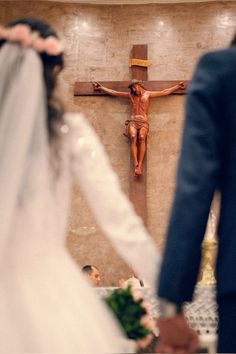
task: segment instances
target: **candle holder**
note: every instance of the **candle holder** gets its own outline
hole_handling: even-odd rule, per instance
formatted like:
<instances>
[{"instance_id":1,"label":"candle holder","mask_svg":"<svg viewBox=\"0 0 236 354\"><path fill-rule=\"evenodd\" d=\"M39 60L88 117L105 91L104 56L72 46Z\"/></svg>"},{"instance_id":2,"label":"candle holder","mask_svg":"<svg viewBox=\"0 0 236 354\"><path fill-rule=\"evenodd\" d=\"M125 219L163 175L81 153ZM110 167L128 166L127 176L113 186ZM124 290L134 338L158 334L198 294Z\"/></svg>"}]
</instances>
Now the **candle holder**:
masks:
<instances>
[{"instance_id":1,"label":"candle holder","mask_svg":"<svg viewBox=\"0 0 236 354\"><path fill-rule=\"evenodd\" d=\"M200 280L198 281L198 285L211 285L216 283L214 272L213 264L214 262L214 256L217 243L215 239L207 240L207 239L203 241L202 246L202 260L200 274Z\"/></svg>"},{"instance_id":2,"label":"candle holder","mask_svg":"<svg viewBox=\"0 0 236 354\"><path fill-rule=\"evenodd\" d=\"M214 273L215 254L217 243L216 239L215 238L216 222L216 218L213 211L212 209L210 212L206 232L204 239L202 243L202 259L201 264L199 281L198 281L197 285L211 285L216 283L216 281Z\"/></svg>"}]
</instances>

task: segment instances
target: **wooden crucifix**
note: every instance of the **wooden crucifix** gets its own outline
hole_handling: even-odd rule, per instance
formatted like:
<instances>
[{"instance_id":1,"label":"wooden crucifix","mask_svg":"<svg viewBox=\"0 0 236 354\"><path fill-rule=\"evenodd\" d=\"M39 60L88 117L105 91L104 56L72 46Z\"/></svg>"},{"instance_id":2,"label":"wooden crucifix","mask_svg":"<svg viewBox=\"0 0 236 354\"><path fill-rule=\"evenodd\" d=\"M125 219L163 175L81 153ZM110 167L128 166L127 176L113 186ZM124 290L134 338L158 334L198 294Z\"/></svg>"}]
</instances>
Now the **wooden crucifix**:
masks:
<instances>
[{"instance_id":1,"label":"wooden crucifix","mask_svg":"<svg viewBox=\"0 0 236 354\"><path fill-rule=\"evenodd\" d=\"M147 136L149 127L147 114L150 98L168 95L172 93L181 94L185 94L185 86L178 81L148 81L148 74L147 69L150 63L148 59L148 50L147 45L134 45L132 51L132 57L130 60L130 64L132 75L132 81L111 81L95 83L89 82L76 82L74 86L74 96L108 95L128 98L131 105L131 118L125 121L126 127L126 135L130 138L131 148L131 160L132 168L130 168L130 199L138 215L141 216L146 225L147 221L146 188L146 158L145 154L147 141Z\"/></svg>"}]
</instances>

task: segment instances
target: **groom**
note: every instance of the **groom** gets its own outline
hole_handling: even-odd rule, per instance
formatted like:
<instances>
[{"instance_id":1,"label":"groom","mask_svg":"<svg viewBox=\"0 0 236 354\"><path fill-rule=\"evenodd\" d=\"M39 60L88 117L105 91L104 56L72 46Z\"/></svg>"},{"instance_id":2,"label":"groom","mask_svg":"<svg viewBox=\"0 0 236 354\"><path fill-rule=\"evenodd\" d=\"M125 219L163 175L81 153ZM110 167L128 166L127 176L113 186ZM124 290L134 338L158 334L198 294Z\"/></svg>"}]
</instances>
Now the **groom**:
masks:
<instances>
[{"instance_id":1,"label":"groom","mask_svg":"<svg viewBox=\"0 0 236 354\"><path fill-rule=\"evenodd\" d=\"M201 256L201 245L204 235L214 191L219 190L221 198L218 232L218 249L216 273L217 283L217 299L219 320L218 327L218 353L236 353L236 278L235 274L236 264L236 220L235 216L236 202L236 123L235 115L236 109L236 35L229 48L207 53L200 59L189 87L186 106L186 115L181 153L179 162L177 184L168 230L163 262L160 274L158 294L161 302L161 316L158 322L160 332L158 352L179 352L184 353L196 351L197 341L197 335L188 325L182 310L182 304L186 301L191 301L198 275Z\"/></svg>"}]
</instances>

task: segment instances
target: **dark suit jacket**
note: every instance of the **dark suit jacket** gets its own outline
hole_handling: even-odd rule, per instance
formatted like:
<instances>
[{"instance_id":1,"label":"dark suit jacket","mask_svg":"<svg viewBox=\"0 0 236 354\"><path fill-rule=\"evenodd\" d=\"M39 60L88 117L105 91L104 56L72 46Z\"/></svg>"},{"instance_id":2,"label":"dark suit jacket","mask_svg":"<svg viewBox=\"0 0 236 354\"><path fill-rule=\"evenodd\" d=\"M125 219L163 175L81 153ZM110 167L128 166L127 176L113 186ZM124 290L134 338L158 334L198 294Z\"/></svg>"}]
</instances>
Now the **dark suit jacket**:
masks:
<instances>
[{"instance_id":1,"label":"dark suit jacket","mask_svg":"<svg viewBox=\"0 0 236 354\"><path fill-rule=\"evenodd\" d=\"M191 300L198 274L201 255L201 245L204 235L214 191L218 189L221 194L221 206L218 233L217 282L218 297L231 292L236 292L236 145L236 45L223 50L207 53L200 59L188 89L186 104L186 116L177 175L176 189L168 228L166 246L159 281L158 295L176 303L180 303Z\"/></svg>"}]
</instances>

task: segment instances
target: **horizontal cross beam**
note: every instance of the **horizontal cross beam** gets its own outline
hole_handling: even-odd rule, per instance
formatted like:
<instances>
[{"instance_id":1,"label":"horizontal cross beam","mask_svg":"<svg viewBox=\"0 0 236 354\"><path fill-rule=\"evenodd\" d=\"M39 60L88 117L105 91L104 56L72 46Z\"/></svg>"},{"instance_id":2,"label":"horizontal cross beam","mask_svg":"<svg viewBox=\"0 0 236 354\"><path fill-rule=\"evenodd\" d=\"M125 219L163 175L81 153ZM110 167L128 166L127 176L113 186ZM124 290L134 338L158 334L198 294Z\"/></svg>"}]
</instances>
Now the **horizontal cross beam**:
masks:
<instances>
[{"instance_id":1,"label":"horizontal cross beam","mask_svg":"<svg viewBox=\"0 0 236 354\"><path fill-rule=\"evenodd\" d=\"M107 94L99 90L94 90L94 88L92 82L75 82L74 87L74 96L106 96ZM171 87L179 83L181 80L177 81L177 80L173 81L143 81L143 84L144 88L150 91L160 91ZM130 82L131 81L99 81L102 85L111 89L118 91L128 92L129 91L128 86ZM186 93L186 89L183 90L181 89L176 91L172 94L184 94ZM187 86L188 81L184 81L186 86Z\"/></svg>"}]
</instances>

